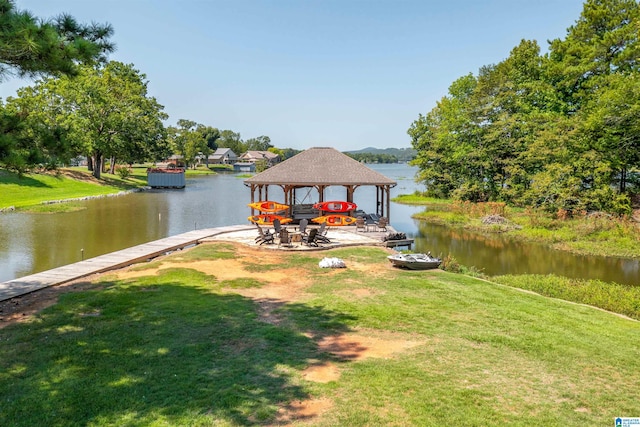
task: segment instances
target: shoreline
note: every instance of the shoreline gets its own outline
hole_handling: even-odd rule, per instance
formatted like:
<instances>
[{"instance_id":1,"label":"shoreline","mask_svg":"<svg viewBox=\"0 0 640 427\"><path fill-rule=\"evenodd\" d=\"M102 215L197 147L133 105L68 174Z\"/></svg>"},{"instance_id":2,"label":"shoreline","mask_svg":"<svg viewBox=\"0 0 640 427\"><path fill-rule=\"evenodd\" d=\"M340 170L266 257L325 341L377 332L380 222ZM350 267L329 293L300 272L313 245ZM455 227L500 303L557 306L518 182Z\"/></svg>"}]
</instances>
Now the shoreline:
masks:
<instances>
[{"instance_id":1,"label":"shoreline","mask_svg":"<svg viewBox=\"0 0 640 427\"><path fill-rule=\"evenodd\" d=\"M231 241L268 250L297 251L312 251L325 250L339 247L360 246L384 246L382 241L374 237L374 233L370 233L371 237L349 231L331 229L328 233L332 243L317 247L310 247L301 244L290 248L283 248L278 244L260 245L254 241L258 231L255 226L245 225L232 225L191 231L138 245L85 260L36 273L4 282L0 282L0 301L6 300L40 290L49 287L59 285L88 276L118 269L142 262L146 262L157 257L203 243L215 241Z\"/></svg>"},{"instance_id":2,"label":"shoreline","mask_svg":"<svg viewBox=\"0 0 640 427\"><path fill-rule=\"evenodd\" d=\"M640 215L626 219L619 219L609 215L595 215L563 219L558 219L550 215L537 212L513 211L505 206L506 212L495 214L489 211L482 212L482 204L477 204L481 208L474 214L468 211L472 207L463 207L461 211L445 201L426 200L422 203L414 199L404 201L402 195L393 199L395 203L411 206L423 206L424 212L413 214L412 218L420 221L453 229L457 228L484 235L503 235L514 241L544 245L550 249L585 256L596 256L614 259L640 260ZM504 218L504 223L483 223L482 219L489 216ZM407 199L414 196L406 195Z\"/></svg>"},{"instance_id":3,"label":"shoreline","mask_svg":"<svg viewBox=\"0 0 640 427\"><path fill-rule=\"evenodd\" d=\"M0 208L0 213L15 212L27 212L35 206L49 205L76 202L111 197L118 197L134 193L149 191L152 187L144 186L142 187L138 187L127 190L123 190L116 193L103 194L97 195L55 200L46 200L33 205L26 206L21 208L16 208L15 206L11 206L4 208Z\"/></svg>"}]
</instances>

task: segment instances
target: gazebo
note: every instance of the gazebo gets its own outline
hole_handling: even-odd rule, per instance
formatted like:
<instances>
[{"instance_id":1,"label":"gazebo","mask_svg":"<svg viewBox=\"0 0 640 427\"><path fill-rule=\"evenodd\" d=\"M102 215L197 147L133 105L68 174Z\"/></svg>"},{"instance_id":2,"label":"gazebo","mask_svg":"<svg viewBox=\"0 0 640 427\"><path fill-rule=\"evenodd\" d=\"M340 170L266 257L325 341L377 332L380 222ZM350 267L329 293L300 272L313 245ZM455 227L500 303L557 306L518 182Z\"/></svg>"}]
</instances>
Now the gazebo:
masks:
<instances>
[{"instance_id":1,"label":"gazebo","mask_svg":"<svg viewBox=\"0 0 640 427\"><path fill-rule=\"evenodd\" d=\"M251 203L269 199L269 186L275 186L280 187L285 195L283 203L290 206L290 215L296 219L296 212L302 212L311 205L300 203L295 193L305 189L316 189L318 193L318 202L325 202L325 190L331 186L342 186L346 189L345 201L354 203L354 191L361 186L374 186L376 190L376 215L390 219L390 191L397 183L389 178L371 169L348 156L333 148L321 147L315 147L306 150L244 181L251 191Z\"/></svg>"}]
</instances>

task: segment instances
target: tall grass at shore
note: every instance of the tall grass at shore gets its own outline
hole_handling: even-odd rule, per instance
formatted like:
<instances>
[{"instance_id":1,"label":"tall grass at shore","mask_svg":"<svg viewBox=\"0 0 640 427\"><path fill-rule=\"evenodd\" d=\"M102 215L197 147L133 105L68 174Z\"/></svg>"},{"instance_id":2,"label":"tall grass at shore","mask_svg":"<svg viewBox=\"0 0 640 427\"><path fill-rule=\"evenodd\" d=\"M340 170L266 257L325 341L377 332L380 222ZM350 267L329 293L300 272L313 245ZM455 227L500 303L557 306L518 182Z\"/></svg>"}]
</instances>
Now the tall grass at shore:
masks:
<instances>
[{"instance_id":1,"label":"tall grass at shore","mask_svg":"<svg viewBox=\"0 0 640 427\"><path fill-rule=\"evenodd\" d=\"M607 256L630 257L640 257L640 224L629 218L615 216L599 213L588 215L581 215L573 218L561 219L529 209L517 215L512 216L514 222L520 224L522 228L512 233L515 238L551 244L554 248L584 254L597 254Z\"/></svg>"},{"instance_id":2,"label":"tall grass at shore","mask_svg":"<svg viewBox=\"0 0 640 427\"><path fill-rule=\"evenodd\" d=\"M528 275L509 275L493 276L490 280L502 284L532 291L547 296L585 304L628 316L640 321L640 286L632 286L595 280L575 279L553 275Z\"/></svg>"}]
</instances>

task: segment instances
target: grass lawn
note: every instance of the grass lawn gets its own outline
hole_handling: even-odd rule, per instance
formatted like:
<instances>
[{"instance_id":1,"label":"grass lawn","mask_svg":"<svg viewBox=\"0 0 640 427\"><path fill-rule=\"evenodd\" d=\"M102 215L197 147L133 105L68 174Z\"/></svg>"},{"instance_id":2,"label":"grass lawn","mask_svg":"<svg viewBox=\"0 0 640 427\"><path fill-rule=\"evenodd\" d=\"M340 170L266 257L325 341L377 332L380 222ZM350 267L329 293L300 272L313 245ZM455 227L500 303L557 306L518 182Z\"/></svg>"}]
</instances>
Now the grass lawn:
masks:
<instances>
[{"instance_id":1,"label":"grass lawn","mask_svg":"<svg viewBox=\"0 0 640 427\"><path fill-rule=\"evenodd\" d=\"M54 201L77 198L112 194L138 187L146 184L146 171L143 178L137 173L125 180L115 175L103 174L103 180L99 181L94 179L88 171L75 168L60 170L60 175L50 174L26 174L22 177L4 170L0 170L0 209L12 206L19 209L40 204L47 201Z\"/></svg>"},{"instance_id":2,"label":"grass lawn","mask_svg":"<svg viewBox=\"0 0 640 427\"><path fill-rule=\"evenodd\" d=\"M96 180L85 167L75 167L59 169L58 173L26 174L21 177L14 173L0 169L0 209L7 208L12 206L17 209L41 212L53 212L73 210L79 208L72 203L42 205L43 202L56 201L87 197L109 195L147 185L147 166L142 165L131 168L131 175L123 179L117 174L102 173L100 180ZM194 169L186 169L186 177L216 174L216 172L205 167Z\"/></svg>"},{"instance_id":3,"label":"grass lawn","mask_svg":"<svg viewBox=\"0 0 640 427\"><path fill-rule=\"evenodd\" d=\"M255 249L229 243L204 244L137 267L99 277L86 290L62 294L58 303L23 322L10 324L0 329L0 426L56 425L125 426L218 426L295 424L319 426L431 425L498 426L556 426L613 425L614 417L640 415L637 389L640 384L640 323L590 307L561 301L473 278L439 271L417 272L392 269L383 249L362 247L296 254ZM326 256L343 258L347 269L320 269L317 262Z\"/></svg>"}]
</instances>

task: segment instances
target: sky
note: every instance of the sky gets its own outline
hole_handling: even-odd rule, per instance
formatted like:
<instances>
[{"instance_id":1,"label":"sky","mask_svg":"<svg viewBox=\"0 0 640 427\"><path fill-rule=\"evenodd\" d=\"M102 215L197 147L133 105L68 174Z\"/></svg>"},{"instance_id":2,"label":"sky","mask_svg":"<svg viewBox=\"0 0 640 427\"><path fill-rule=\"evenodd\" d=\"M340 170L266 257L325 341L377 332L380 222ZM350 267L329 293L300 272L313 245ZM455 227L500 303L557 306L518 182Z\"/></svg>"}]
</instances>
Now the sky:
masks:
<instances>
[{"instance_id":1,"label":"sky","mask_svg":"<svg viewBox=\"0 0 640 427\"><path fill-rule=\"evenodd\" d=\"M367 148L411 147L407 130L420 114L427 114L446 93L452 82L469 73L476 75L482 66L499 63L524 39L537 41L544 53L550 39L565 39L567 30L581 15L583 0L273 0L269 1L247 0L16 0L17 7L45 20L66 12L82 23L108 23L113 26L116 49L108 58L132 65L147 76L149 95L156 98L170 117L165 124L173 126L180 118L240 133L242 140L267 135L275 147L301 149L323 146L345 151ZM0 82L0 98L14 96L17 88L29 85L29 81L10 78Z\"/></svg>"}]
</instances>

